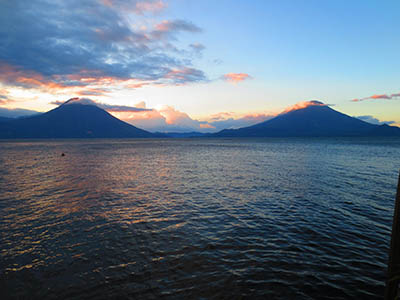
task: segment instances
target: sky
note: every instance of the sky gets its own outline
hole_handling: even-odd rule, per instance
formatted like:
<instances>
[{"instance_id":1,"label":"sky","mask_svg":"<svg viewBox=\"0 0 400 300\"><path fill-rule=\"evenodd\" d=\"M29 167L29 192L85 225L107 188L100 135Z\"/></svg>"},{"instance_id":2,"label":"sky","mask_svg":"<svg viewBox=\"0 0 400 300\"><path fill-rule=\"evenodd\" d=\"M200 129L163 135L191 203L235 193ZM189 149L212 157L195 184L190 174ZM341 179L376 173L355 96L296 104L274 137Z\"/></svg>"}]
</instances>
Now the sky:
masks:
<instances>
[{"instance_id":1,"label":"sky","mask_svg":"<svg viewBox=\"0 0 400 300\"><path fill-rule=\"evenodd\" d=\"M72 98L79 98L97 104L115 116L141 128L153 131L201 131L208 132L251 125L271 118L298 102L318 100L341 112L375 123L400 124L400 0L375 1L363 0L345 1L292 0L288 1L249 0L200 0L69 0L61 1L39 0L0 0L0 116L18 116L35 112L45 112Z\"/></svg>"}]
</instances>

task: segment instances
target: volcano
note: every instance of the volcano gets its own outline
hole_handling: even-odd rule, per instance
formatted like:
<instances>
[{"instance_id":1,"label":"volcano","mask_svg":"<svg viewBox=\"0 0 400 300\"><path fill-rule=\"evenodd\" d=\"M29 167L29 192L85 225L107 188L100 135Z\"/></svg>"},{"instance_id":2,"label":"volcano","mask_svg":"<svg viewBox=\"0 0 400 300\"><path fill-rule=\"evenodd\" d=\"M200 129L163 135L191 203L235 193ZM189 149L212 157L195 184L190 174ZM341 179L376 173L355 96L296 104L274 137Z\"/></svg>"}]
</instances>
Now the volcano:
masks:
<instances>
[{"instance_id":1,"label":"volcano","mask_svg":"<svg viewBox=\"0 0 400 300\"><path fill-rule=\"evenodd\" d=\"M7 138L11 139L16 138L143 138L156 137L158 136L146 131L138 128L116 118L104 110L95 105L91 105L67 101L58 107L45 113L35 116L12 120L7 122L0 122L0 138Z\"/></svg>"},{"instance_id":2,"label":"volcano","mask_svg":"<svg viewBox=\"0 0 400 300\"><path fill-rule=\"evenodd\" d=\"M400 128L386 125L375 125L347 115L337 111L319 101L309 101L304 107L296 108L286 111L274 118L252 126L236 129L226 129L214 134L215 137L318 137L341 136L400 136Z\"/></svg>"}]
</instances>

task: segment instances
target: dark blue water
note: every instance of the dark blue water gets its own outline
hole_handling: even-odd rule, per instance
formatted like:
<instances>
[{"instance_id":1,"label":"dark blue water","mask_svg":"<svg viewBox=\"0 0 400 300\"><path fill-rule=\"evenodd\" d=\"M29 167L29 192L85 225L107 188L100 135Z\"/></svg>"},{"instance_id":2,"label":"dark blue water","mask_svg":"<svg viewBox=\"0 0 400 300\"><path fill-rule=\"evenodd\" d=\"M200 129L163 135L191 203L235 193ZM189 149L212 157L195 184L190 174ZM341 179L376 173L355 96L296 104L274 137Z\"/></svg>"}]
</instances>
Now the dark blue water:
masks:
<instances>
[{"instance_id":1,"label":"dark blue water","mask_svg":"<svg viewBox=\"0 0 400 300\"><path fill-rule=\"evenodd\" d=\"M107 298L130 299L238 299L242 298L287 299L381 299L383 295L391 227L400 156L400 139L259 139L211 140L194 139L190 140L92 140L0 142L0 287L3 299L103 299Z\"/></svg>"}]
</instances>

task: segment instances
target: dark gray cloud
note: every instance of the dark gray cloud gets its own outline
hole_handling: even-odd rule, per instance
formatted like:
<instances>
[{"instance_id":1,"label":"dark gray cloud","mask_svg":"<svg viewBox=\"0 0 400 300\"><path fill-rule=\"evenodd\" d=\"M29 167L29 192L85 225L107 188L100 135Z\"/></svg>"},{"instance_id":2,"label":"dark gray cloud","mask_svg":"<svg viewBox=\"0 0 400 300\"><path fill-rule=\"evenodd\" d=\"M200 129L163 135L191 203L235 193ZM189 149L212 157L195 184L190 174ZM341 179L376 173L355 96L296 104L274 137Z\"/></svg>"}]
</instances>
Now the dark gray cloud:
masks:
<instances>
[{"instance_id":1,"label":"dark gray cloud","mask_svg":"<svg viewBox=\"0 0 400 300\"><path fill-rule=\"evenodd\" d=\"M165 78L172 70L186 68L188 63L187 58L176 55L176 51L171 51L166 46L165 40L174 42L178 33L184 31L192 33L201 32L200 28L189 22L182 20L166 21L157 25L154 30L147 32L136 30L126 22L119 9L120 5L112 5L116 1L104 0L70 0L66 1L34 0L30 1L18 0L11 1L0 1L0 69L6 69L10 72L21 72L40 81L61 83L65 85L80 85L79 76L94 77L114 77L120 79L127 79L132 78L165 82L173 82L174 78ZM136 1L127 1L135 10L137 6L143 10L163 2L146 0ZM197 70L196 76L189 76L182 80L186 82L205 80L205 75L201 70ZM9 77L13 84L30 87L36 83ZM0 80L6 80L4 75Z\"/></svg>"},{"instance_id":2,"label":"dark gray cloud","mask_svg":"<svg viewBox=\"0 0 400 300\"><path fill-rule=\"evenodd\" d=\"M378 119L370 115L366 115L362 116L357 116L355 117L366 122L373 124L379 125L388 124L388 125L396 123L395 121L381 121Z\"/></svg>"}]
</instances>

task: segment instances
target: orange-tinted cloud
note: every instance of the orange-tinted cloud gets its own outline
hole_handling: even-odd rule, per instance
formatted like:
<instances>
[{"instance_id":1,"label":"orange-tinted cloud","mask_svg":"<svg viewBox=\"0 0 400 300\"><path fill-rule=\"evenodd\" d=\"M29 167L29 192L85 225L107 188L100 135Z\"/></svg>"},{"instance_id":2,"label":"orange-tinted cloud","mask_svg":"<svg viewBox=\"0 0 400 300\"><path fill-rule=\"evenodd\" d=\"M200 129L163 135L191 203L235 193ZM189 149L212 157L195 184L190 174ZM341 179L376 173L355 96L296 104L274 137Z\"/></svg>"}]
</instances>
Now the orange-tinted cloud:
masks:
<instances>
[{"instance_id":1,"label":"orange-tinted cloud","mask_svg":"<svg viewBox=\"0 0 400 300\"><path fill-rule=\"evenodd\" d=\"M45 76L33 71L27 70L0 61L0 82L7 86L13 86L37 90L48 93L57 94L64 94L80 96L104 96L116 89L122 88L125 89L136 89L151 84L155 84L155 82L129 78L128 79L109 76L106 76L100 72L83 69L74 74ZM5 94L0 91L0 96L4 99Z\"/></svg>"},{"instance_id":2,"label":"orange-tinted cloud","mask_svg":"<svg viewBox=\"0 0 400 300\"><path fill-rule=\"evenodd\" d=\"M193 119L187 114L176 109L170 106L165 106L159 109L149 109L144 111L132 112L112 112L113 115L133 125L150 131L169 132L179 132L198 131L203 130L209 131L214 128L212 125L208 125L207 122L203 122ZM145 102L141 102L135 105L137 108L146 107Z\"/></svg>"},{"instance_id":3,"label":"orange-tinted cloud","mask_svg":"<svg viewBox=\"0 0 400 300\"><path fill-rule=\"evenodd\" d=\"M200 123L200 128L205 129L215 129L215 127L210 124L206 123L202 123L201 125Z\"/></svg>"},{"instance_id":4,"label":"orange-tinted cloud","mask_svg":"<svg viewBox=\"0 0 400 300\"><path fill-rule=\"evenodd\" d=\"M7 104L11 102L12 102L14 101L10 99L8 95L9 95L9 92L5 89L0 89L0 105L4 105Z\"/></svg>"},{"instance_id":5,"label":"orange-tinted cloud","mask_svg":"<svg viewBox=\"0 0 400 300\"><path fill-rule=\"evenodd\" d=\"M400 93L395 93L391 94L375 94L371 96L362 98L356 98L349 101L353 102L359 102L367 100L381 99L388 100L398 98L400 98Z\"/></svg>"},{"instance_id":6,"label":"orange-tinted cloud","mask_svg":"<svg viewBox=\"0 0 400 300\"><path fill-rule=\"evenodd\" d=\"M297 103L296 104L285 109L282 113L286 113L292 111L305 108L311 106L327 106L327 105L319 101L311 100L313 101L305 101Z\"/></svg>"},{"instance_id":7,"label":"orange-tinted cloud","mask_svg":"<svg viewBox=\"0 0 400 300\"><path fill-rule=\"evenodd\" d=\"M21 86L27 88L38 88L50 90L58 90L67 87L62 84L53 81L34 71L24 70L3 62L0 62L0 82L1 82L7 85L9 84L17 86Z\"/></svg>"},{"instance_id":8,"label":"orange-tinted cloud","mask_svg":"<svg viewBox=\"0 0 400 300\"><path fill-rule=\"evenodd\" d=\"M237 83L245 80L253 78L248 74L244 73L228 73L223 75L223 79L229 82Z\"/></svg>"},{"instance_id":9,"label":"orange-tinted cloud","mask_svg":"<svg viewBox=\"0 0 400 300\"><path fill-rule=\"evenodd\" d=\"M381 94L383 95L373 95L369 97L372 99L391 99L391 97L385 94Z\"/></svg>"}]
</instances>

